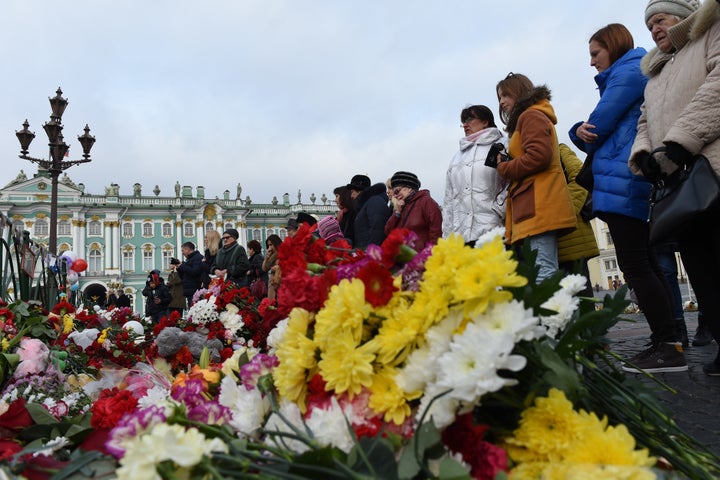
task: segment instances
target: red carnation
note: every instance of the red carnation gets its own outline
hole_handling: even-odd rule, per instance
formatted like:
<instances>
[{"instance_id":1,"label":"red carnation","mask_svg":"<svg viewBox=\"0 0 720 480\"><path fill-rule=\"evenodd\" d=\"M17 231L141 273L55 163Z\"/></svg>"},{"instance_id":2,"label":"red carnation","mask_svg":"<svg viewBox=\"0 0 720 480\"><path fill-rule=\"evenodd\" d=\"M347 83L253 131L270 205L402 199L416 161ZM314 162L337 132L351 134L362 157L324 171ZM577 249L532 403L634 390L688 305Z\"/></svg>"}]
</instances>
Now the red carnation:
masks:
<instances>
[{"instance_id":1,"label":"red carnation","mask_svg":"<svg viewBox=\"0 0 720 480\"><path fill-rule=\"evenodd\" d=\"M10 460L16 453L20 452L23 448L20 444L13 440L4 440L0 439L0 461Z\"/></svg>"},{"instance_id":2,"label":"red carnation","mask_svg":"<svg viewBox=\"0 0 720 480\"><path fill-rule=\"evenodd\" d=\"M0 427L12 430L21 430L33 424L34 422L26 407L26 402L24 398L18 398L9 405L8 409L4 414L0 415Z\"/></svg>"},{"instance_id":3,"label":"red carnation","mask_svg":"<svg viewBox=\"0 0 720 480\"><path fill-rule=\"evenodd\" d=\"M477 480L492 480L499 471L507 471L507 455L505 450L482 439L488 427L485 425L474 424L472 413L468 413L457 417L454 423L447 428L442 434L443 443L454 453L460 453L464 461L471 465L471 475Z\"/></svg>"},{"instance_id":4,"label":"red carnation","mask_svg":"<svg viewBox=\"0 0 720 480\"><path fill-rule=\"evenodd\" d=\"M393 278L389 270L376 262L370 261L358 271L357 277L365 284L365 300L374 307L384 306L389 301L393 294L397 289L393 283Z\"/></svg>"},{"instance_id":5,"label":"red carnation","mask_svg":"<svg viewBox=\"0 0 720 480\"><path fill-rule=\"evenodd\" d=\"M115 427L124 414L135 410L138 400L132 396L131 392L127 390L119 390L115 387L112 389L106 389L101 392L100 397L92 406L90 410L92 415L91 420L91 427L98 429L110 429Z\"/></svg>"}]
</instances>

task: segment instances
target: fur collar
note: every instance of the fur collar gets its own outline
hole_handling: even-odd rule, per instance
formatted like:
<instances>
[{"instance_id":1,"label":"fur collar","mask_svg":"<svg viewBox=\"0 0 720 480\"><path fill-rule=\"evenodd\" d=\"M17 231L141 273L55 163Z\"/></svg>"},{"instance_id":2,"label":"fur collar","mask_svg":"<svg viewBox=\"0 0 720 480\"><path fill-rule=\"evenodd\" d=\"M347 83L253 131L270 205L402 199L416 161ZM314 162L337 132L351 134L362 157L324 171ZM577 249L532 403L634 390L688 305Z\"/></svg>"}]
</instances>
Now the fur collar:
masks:
<instances>
[{"instance_id":1,"label":"fur collar","mask_svg":"<svg viewBox=\"0 0 720 480\"><path fill-rule=\"evenodd\" d=\"M700 8L688 17L669 29L668 34L673 45L676 51L681 49L689 42L698 39L711 28L720 17L720 4L715 0L706 0ZM673 57L674 53L667 53L660 51L656 46L642 59L641 64L642 71L647 77L652 77L658 74L669 60Z\"/></svg>"}]
</instances>

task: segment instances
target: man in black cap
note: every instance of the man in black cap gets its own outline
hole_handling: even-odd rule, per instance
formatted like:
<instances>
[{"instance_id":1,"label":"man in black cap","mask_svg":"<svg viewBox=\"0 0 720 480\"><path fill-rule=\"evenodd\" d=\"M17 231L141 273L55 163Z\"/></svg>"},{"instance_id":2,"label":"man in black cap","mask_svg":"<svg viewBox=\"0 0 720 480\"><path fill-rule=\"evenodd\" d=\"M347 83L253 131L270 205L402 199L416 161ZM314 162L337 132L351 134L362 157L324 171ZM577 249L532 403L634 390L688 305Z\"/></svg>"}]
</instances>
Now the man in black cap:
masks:
<instances>
[{"instance_id":1,"label":"man in black cap","mask_svg":"<svg viewBox=\"0 0 720 480\"><path fill-rule=\"evenodd\" d=\"M364 175L354 175L347 187L355 204L356 218L355 216L353 247L363 249L372 244L380 245L385 238L384 227L391 213L388 202L385 183L378 183L372 186L370 178Z\"/></svg>"},{"instance_id":2,"label":"man in black cap","mask_svg":"<svg viewBox=\"0 0 720 480\"><path fill-rule=\"evenodd\" d=\"M246 274L250 267L249 261L245 249L237 241L239 234L236 229L231 228L224 231L221 237L223 247L218 251L213 264L210 269L213 274L227 282L232 281L239 287L246 286Z\"/></svg>"}]
</instances>

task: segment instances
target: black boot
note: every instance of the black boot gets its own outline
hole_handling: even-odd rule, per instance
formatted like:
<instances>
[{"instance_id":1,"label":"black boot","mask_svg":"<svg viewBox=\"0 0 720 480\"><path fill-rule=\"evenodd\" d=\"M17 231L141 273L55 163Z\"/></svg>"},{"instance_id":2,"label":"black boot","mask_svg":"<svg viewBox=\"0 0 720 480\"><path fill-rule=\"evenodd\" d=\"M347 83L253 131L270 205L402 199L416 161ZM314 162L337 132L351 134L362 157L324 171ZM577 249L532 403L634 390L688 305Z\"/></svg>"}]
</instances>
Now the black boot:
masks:
<instances>
[{"instance_id":1,"label":"black boot","mask_svg":"<svg viewBox=\"0 0 720 480\"><path fill-rule=\"evenodd\" d=\"M709 345L713 339L709 327L703 317L701 311L698 314L698 325L692 344L694 346L702 346Z\"/></svg>"},{"instance_id":2,"label":"black boot","mask_svg":"<svg viewBox=\"0 0 720 480\"><path fill-rule=\"evenodd\" d=\"M682 344L683 348L687 348L689 345L689 341L687 329L684 318L675 319L676 331L676 335L678 339Z\"/></svg>"}]
</instances>

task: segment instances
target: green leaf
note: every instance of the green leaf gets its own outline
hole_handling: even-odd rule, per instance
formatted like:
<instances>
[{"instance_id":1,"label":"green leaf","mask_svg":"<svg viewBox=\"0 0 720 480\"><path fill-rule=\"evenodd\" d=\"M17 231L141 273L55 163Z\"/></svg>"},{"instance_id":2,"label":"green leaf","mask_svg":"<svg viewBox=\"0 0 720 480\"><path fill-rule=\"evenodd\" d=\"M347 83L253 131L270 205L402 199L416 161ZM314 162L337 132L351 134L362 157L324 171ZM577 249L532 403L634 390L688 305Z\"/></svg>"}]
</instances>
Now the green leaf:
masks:
<instances>
[{"instance_id":1,"label":"green leaf","mask_svg":"<svg viewBox=\"0 0 720 480\"><path fill-rule=\"evenodd\" d=\"M47 409L40 404L34 403L28 403L26 407L30 415L35 422L40 425L51 425L59 423L48 411Z\"/></svg>"},{"instance_id":2,"label":"green leaf","mask_svg":"<svg viewBox=\"0 0 720 480\"><path fill-rule=\"evenodd\" d=\"M393 450L389 442L379 436L372 438L360 438L348 456L348 466L355 472L378 478L389 480L398 480L398 468L395 459ZM357 450L363 450L365 458L358 454Z\"/></svg>"},{"instance_id":3,"label":"green leaf","mask_svg":"<svg viewBox=\"0 0 720 480\"><path fill-rule=\"evenodd\" d=\"M573 398L577 398L582 390L581 378L578 372L564 361L556 351L552 349L548 343L544 342L537 342L534 346L539 359L547 370L543 377L549 384L565 392Z\"/></svg>"},{"instance_id":4,"label":"green leaf","mask_svg":"<svg viewBox=\"0 0 720 480\"><path fill-rule=\"evenodd\" d=\"M451 457L447 456L441 460L439 467L439 478L442 480L471 480L471 476L467 469L467 468Z\"/></svg>"}]
</instances>

